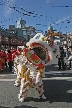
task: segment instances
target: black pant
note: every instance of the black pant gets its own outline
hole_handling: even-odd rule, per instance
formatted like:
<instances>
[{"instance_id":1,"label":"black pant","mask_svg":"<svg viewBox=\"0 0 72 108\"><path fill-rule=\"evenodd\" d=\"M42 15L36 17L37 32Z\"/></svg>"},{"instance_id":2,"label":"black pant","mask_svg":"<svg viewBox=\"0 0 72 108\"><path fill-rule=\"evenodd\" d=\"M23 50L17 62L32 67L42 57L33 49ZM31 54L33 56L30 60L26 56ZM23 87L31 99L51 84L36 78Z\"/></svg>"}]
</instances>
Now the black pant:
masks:
<instances>
[{"instance_id":1,"label":"black pant","mask_svg":"<svg viewBox=\"0 0 72 108\"><path fill-rule=\"evenodd\" d=\"M12 71L12 61L8 62L9 67L9 71Z\"/></svg>"},{"instance_id":2,"label":"black pant","mask_svg":"<svg viewBox=\"0 0 72 108\"><path fill-rule=\"evenodd\" d=\"M7 69L7 60L5 58L5 65Z\"/></svg>"},{"instance_id":3,"label":"black pant","mask_svg":"<svg viewBox=\"0 0 72 108\"><path fill-rule=\"evenodd\" d=\"M71 62L72 60L70 60L69 63L69 70L71 67Z\"/></svg>"},{"instance_id":4,"label":"black pant","mask_svg":"<svg viewBox=\"0 0 72 108\"><path fill-rule=\"evenodd\" d=\"M64 68L65 70L64 59L65 58L58 58L58 64L60 70L62 65L63 70Z\"/></svg>"}]
</instances>

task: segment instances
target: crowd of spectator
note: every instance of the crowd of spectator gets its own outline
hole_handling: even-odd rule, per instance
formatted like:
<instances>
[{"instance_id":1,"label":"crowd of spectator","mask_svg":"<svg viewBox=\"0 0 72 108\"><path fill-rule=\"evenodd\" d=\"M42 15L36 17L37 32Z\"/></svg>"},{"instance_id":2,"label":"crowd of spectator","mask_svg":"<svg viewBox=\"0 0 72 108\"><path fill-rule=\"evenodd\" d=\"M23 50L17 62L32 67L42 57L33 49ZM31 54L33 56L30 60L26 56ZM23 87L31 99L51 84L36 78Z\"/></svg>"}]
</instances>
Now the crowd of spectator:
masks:
<instances>
[{"instance_id":1,"label":"crowd of spectator","mask_svg":"<svg viewBox=\"0 0 72 108\"><path fill-rule=\"evenodd\" d=\"M8 68L8 70L12 72L13 64L14 59L16 55L19 55L22 50L21 48L17 47L17 49L12 47L10 49L6 49L0 48L0 70L4 70L2 69ZM58 63L59 69L60 71L62 66L63 70L65 70L65 65L66 67L65 60L64 58L67 57L68 61L68 66L71 71L72 67L71 69L72 65L72 48L71 47L67 47L61 46L60 45L59 50L60 48L59 53L56 57L58 58ZM26 46L25 45L25 47L26 47Z\"/></svg>"},{"instance_id":2,"label":"crowd of spectator","mask_svg":"<svg viewBox=\"0 0 72 108\"><path fill-rule=\"evenodd\" d=\"M72 67L72 47L70 46L71 47L60 46L59 48L59 52L57 56L56 56L58 59L58 63L59 69L60 71L62 66L63 70L65 70L66 65L65 58L67 58L68 62L68 67L71 71Z\"/></svg>"},{"instance_id":3,"label":"crowd of spectator","mask_svg":"<svg viewBox=\"0 0 72 108\"><path fill-rule=\"evenodd\" d=\"M12 71L13 61L16 55L20 54L21 49L19 48L16 49L12 47L13 48L7 49L2 49L1 47L0 52L0 70L2 70L6 68L8 68L9 71Z\"/></svg>"}]
</instances>

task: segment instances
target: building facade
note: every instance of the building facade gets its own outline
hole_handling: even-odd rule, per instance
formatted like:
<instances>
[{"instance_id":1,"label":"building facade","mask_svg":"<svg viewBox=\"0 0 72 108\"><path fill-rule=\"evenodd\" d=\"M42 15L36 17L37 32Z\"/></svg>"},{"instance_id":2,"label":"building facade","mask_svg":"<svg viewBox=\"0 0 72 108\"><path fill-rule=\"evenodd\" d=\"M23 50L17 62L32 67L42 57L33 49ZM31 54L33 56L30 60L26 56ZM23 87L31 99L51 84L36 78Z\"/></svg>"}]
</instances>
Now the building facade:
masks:
<instances>
[{"instance_id":1,"label":"building facade","mask_svg":"<svg viewBox=\"0 0 72 108\"><path fill-rule=\"evenodd\" d=\"M21 37L19 37L15 34L14 33L10 33L7 29L4 29L0 28L0 48L2 45L6 47L7 46L11 47L9 46L16 46L14 47L19 46L25 45L27 41L26 42L25 38Z\"/></svg>"},{"instance_id":2,"label":"building facade","mask_svg":"<svg viewBox=\"0 0 72 108\"><path fill-rule=\"evenodd\" d=\"M26 21L21 18L17 21L17 28L22 28L26 27Z\"/></svg>"},{"instance_id":3,"label":"building facade","mask_svg":"<svg viewBox=\"0 0 72 108\"><path fill-rule=\"evenodd\" d=\"M24 38L28 41L29 41L31 35L32 37L36 34L36 30L35 27L31 26L26 27L28 26L26 26L26 21L21 18L18 22L17 20L17 27L16 29L14 25L9 25L9 27L8 31L11 33L13 33L19 37L23 37Z\"/></svg>"},{"instance_id":4,"label":"building facade","mask_svg":"<svg viewBox=\"0 0 72 108\"><path fill-rule=\"evenodd\" d=\"M15 29L17 36L19 36L24 38L28 41L30 39L30 35L34 36L36 34L35 29L35 27L31 26L27 27L21 28L16 28L16 31Z\"/></svg>"},{"instance_id":5,"label":"building facade","mask_svg":"<svg viewBox=\"0 0 72 108\"><path fill-rule=\"evenodd\" d=\"M4 29L0 28L0 45L14 46L20 46L21 44L21 46L26 44L27 41L30 41L28 40L36 34L36 30L35 27L31 26L26 27L26 21L21 19L18 21L17 22L17 27L16 29L15 25L9 25L9 28L8 29Z\"/></svg>"}]
</instances>

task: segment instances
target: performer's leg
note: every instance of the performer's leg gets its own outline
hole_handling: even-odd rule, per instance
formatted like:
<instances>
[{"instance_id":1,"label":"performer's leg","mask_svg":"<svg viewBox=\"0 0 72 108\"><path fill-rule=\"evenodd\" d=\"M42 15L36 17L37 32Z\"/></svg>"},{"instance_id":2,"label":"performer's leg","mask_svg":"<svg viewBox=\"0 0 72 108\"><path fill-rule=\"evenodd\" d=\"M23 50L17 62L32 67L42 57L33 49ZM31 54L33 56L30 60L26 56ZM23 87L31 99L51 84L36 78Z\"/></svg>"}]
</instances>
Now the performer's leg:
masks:
<instances>
[{"instance_id":1,"label":"performer's leg","mask_svg":"<svg viewBox=\"0 0 72 108\"><path fill-rule=\"evenodd\" d=\"M61 58L61 61L63 70L65 70L64 58Z\"/></svg>"},{"instance_id":2,"label":"performer's leg","mask_svg":"<svg viewBox=\"0 0 72 108\"><path fill-rule=\"evenodd\" d=\"M14 85L19 86L20 86L21 82L21 79L19 75L17 73L17 78Z\"/></svg>"},{"instance_id":3,"label":"performer's leg","mask_svg":"<svg viewBox=\"0 0 72 108\"><path fill-rule=\"evenodd\" d=\"M69 59L68 63L70 71L71 69L71 61Z\"/></svg>"},{"instance_id":4,"label":"performer's leg","mask_svg":"<svg viewBox=\"0 0 72 108\"><path fill-rule=\"evenodd\" d=\"M26 97L27 97L28 91L30 89L29 82L25 82L23 77L21 80L20 93L21 94L18 94L19 101L23 102Z\"/></svg>"},{"instance_id":5,"label":"performer's leg","mask_svg":"<svg viewBox=\"0 0 72 108\"><path fill-rule=\"evenodd\" d=\"M58 58L58 62L59 70L61 69L61 60L62 59Z\"/></svg>"},{"instance_id":6,"label":"performer's leg","mask_svg":"<svg viewBox=\"0 0 72 108\"><path fill-rule=\"evenodd\" d=\"M44 96L43 84L42 82L37 84L36 85L35 87L38 92L39 96L38 99L43 98L41 99L46 99L45 94Z\"/></svg>"}]
</instances>

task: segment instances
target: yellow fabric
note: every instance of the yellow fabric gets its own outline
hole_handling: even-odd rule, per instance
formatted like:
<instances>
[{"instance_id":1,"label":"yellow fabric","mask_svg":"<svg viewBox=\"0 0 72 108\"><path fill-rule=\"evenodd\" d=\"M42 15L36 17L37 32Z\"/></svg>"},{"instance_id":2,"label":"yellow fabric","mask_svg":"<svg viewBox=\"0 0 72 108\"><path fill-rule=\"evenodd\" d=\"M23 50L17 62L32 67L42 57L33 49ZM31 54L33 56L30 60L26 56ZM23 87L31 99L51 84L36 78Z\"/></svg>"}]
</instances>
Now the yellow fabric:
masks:
<instances>
[{"instance_id":1,"label":"yellow fabric","mask_svg":"<svg viewBox=\"0 0 72 108\"><path fill-rule=\"evenodd\" d=\"M21 78L24 78L25 77L24 74L27 70L27 68L24 64L21 69L21 73L20 74Z\"/></svg>"},{"instance_id":2,"label":"yellow fabric","mask_svg":"<svg viewBox=\"0 0 72 108\"><path fill-rule=\"evenodd\" d=\"M45 39L43 36L42 38L41 38L43 42Z\"/></svg>"}]
</instances>

